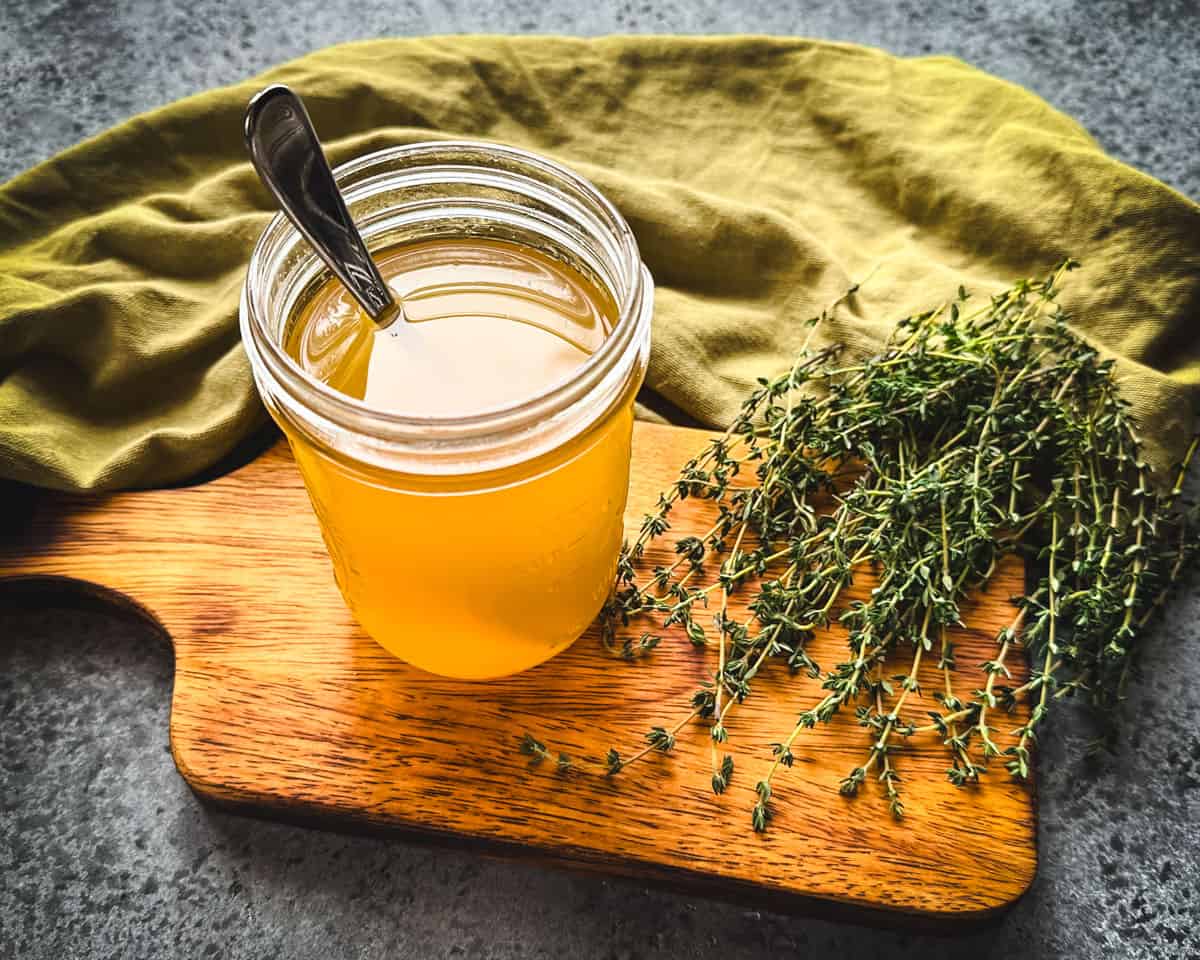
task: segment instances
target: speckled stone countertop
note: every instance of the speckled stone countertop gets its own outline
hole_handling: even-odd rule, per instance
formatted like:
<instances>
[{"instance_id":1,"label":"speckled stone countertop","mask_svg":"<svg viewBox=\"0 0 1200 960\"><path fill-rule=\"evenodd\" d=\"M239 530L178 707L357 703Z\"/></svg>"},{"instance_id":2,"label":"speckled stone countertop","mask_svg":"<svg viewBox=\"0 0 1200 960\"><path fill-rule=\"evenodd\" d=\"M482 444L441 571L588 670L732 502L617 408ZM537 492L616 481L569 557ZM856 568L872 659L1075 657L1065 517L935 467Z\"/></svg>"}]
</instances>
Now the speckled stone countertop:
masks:
<instances>
[{"instance_id":1,"label":"speckled stone countertop","mask_svg":"<svg viewBox=\"0 0 1200 960\"><path fill-rule=\"evenodd\" d=\"M173 662L167 645L147 631L92 614L0 610L0 958L203 958L546 957L599 958L808 956L868 958L1045 957L1183 958L1200 956L1200 587L1194 580L1159 628L1129 709L1142 715L1118 756L1092 765L1074 759L1088 732L1082 722L1048 740L1040 763L1041 869L1031 892L997 926L955 938L933 938L788 917L648 890L633 884L407 845L253 821L209 811L198 803L173 768L166 739ZM1183 2L906 2L889 5L831 0L761 4L745 0L653 0L604 4L562 0L263 0L235 5L221 0L0 1L0 180L129 115L331 43L362 37L457 32L750 32L807 35L875 44L902 54L949 52L1036 91L1083 122L1111 152L1194 197L1200 196L1200 4Z\"/></svg>"}]
</instances>

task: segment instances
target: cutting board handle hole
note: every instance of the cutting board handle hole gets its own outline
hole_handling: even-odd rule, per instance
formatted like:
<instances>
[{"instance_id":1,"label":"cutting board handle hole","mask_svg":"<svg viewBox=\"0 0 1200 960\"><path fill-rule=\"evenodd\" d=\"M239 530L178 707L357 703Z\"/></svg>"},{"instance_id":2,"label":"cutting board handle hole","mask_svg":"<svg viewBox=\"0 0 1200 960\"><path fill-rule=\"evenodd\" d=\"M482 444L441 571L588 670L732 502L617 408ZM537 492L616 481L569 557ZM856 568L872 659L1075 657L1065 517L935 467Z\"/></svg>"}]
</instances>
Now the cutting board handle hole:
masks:
<instances>
[{"instance_id":1,"label":"cutting board handle hole","mask_svg":"<svg viewBox=\"0 0 1200 960\"><path fill-rule=\"evenodd\" d=\"M147 608L121 592L86 581L64 576L36 575L37 576L0 578L0 611L7 613L29 610L62 609L101 613L127 622L150 627L166 641L171 644L170 634L159 620Z\"/></svg>"}]
</instances>

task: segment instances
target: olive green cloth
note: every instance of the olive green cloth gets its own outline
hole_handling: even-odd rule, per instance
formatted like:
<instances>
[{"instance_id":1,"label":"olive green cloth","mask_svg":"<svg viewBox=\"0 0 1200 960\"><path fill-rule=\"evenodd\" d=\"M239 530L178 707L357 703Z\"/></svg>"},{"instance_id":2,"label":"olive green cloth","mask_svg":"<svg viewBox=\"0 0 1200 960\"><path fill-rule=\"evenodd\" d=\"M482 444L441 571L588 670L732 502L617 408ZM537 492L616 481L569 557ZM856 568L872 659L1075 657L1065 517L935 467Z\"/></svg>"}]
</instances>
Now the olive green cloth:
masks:
<instances>
[{"instance_id":1,"label":"olive green cloth","mask_svg":"<svg viewBox=\"0 0 1200 960\"><path fill-rule=\"evenodd\" d=\"M754 377L783 370L806 331L801 323L856 280L875 273L829 331L857 350L877 346L896 318L939 302L959 286L993 292L1019 276L1040 275L1069 253L1085 264L1069 281L1066 298L1083 333L1115 354L1156 464L1177 456L1192 427L1193 392L1200 382L1200 206L1104 153L1082 128L1029 93L947 57L899 59L876 50L800 39L635 37L596 39L451 37L355 43L321 51L238 85L211 91L145 114L47 161L0 189L0 475L57 488L92 489L159 484L186 478L222 457L264 419L239 340L235 313L245 262L272 205L245 160L241 132L244 103L267 81L285 81L303 95L334 163L395 143L472 136L516 144L556 157L591 178L628 217L658 287L648 405L714 425L729 420Z\"/></svg>"}]
</instances>

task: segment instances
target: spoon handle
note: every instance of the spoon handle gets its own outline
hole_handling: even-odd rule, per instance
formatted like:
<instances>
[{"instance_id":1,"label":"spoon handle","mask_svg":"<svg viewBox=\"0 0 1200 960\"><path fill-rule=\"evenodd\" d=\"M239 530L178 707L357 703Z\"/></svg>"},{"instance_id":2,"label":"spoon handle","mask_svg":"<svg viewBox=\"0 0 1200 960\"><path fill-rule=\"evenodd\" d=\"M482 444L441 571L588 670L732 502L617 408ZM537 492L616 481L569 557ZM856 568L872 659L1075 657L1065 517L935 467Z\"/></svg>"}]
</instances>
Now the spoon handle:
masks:
<instances>
[{"instance_id":1,"label":"spoon handle","mask_svg":"<svg viewBox=\"0 0 1200 960\"><path fill-rule=\"evenodd\" d=\"M264 184L271 190L287 217L365 310L381 326L388 326L400 312L348 211L320 145L308 114L300 98L286 85L270 85L252 98L245 115L245 138L253 164Z\"/></svg>"}]
</instances>

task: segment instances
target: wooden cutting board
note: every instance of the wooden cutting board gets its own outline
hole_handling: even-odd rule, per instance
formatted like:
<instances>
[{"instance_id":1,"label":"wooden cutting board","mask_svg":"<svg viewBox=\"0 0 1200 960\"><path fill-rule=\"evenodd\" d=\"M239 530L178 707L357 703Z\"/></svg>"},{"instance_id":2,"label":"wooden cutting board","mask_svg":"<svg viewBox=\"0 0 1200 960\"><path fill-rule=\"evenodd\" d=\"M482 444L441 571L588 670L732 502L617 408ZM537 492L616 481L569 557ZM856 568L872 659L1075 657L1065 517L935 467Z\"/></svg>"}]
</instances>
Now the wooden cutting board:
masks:
<instances>
[{"instance_id":1,"label":"wooden cutting board","mask_svg":"<svg viewBox=\"0 0 1200 960\"><path fill-rule=\"evenodd\" d=\"M422 673L389 656L354 624L342 602L305 491L285 444L236 471L202 486L100 497L43 496L0 546L0 581L8 592L63 585L62 577L101 587L119 608L141 612L171 636L177 660L169 736L177 767L200 797L246 812L346 826L391 828L520 855L662 882L676 887L776 907L850 906L923 921L980 918L1011 905L1031 883L1036 867L1034 796L995 763L982 788L957 789L944 779L947 753L935 734L915 736L897 758L907 814L901 823L890 818L877 783L869 782L856 800L839 796L838 781L866 757L868 738L848 710L827 728L807 732L795 743L796 765L775 780L774 820L764 835L749 826L755 786L770 762L770 744L785 737L798 713L820 699L819 683L773 667L756 681L756 692L727 722L736 770L728 792L712 795L707 729L686 726L671 757L653 756L611 779L590 772L561 776L546 765L532 769L517 747L525 730L577 757L602 757L611 745L628 756L650 726L683 718L691 691L714 670L713 655L679 640L664 643L649 661L629 664L607 655L593 630L558 658L518 677L485 683L445 680ZM633 529L684 460L703 447L703 432L638 423L627 524ZM992 655L995 632L1013 618L1008 598L1023 591L1021 564L1015 560L1000 568L993 589L964 611L968 628L956 637L959 694L983 685L978 665ZM674 533L701 532L708 505L688 501L673 513ZM833 629L809 646L818 664L831 667L846 647ZM912 717L924 723L933 700L911 698ZM651 565L667 558L670 541L647 555ZM1013 684L1026 680L1023 657L1016 656ZM934 670L922 676L925 691L941 688ZM860 577L851 595L864 598L872 584ZM998 723L1005 738L1020 717Z\"/></svg>"}]
</instances>

